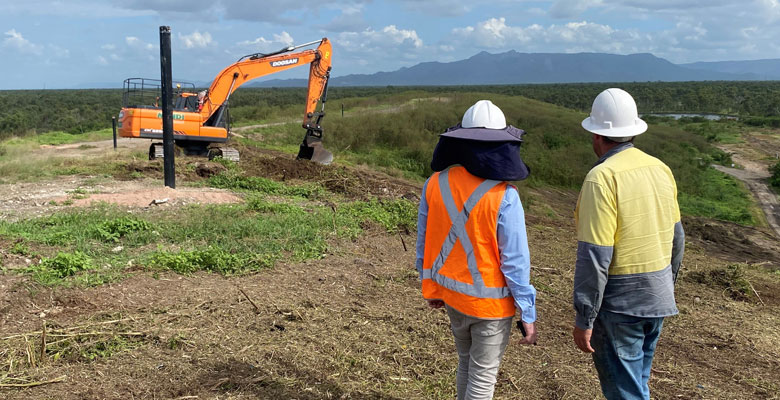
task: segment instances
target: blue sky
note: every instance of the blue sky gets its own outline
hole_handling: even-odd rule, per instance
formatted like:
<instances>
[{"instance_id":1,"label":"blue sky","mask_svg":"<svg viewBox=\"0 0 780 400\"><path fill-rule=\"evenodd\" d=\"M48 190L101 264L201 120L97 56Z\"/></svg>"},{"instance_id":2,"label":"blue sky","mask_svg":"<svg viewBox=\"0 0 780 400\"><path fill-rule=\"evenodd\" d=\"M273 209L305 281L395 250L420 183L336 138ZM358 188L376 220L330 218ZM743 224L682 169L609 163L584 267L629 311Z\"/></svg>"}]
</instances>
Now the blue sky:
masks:
<instances>
[{"instance_id":1,"label":"blue sky","mask_svg":"<svg viewBox=\"0 0 780 400\"><path fill-rule=\"evenodd\" d=\"M544 1L506 0L479 1L451 0L332 0L327 2L308 0L100 0L3 0L0 5L0 89L71 88L90 83L120 82L129 77L159 78L159 25L172 27L173 78L208 82L223 68L246 54L273 50L326 37L334 43L333 76L389 71L427 61L451 61L467 58L481 51L496 53L511 50L522 52L602 52L625 54L648 52L676 63L709 61L780 58L780 0L566 0ZM299 68L273 78L306 77L306 68Z\"/></svg>"}]
</instances>

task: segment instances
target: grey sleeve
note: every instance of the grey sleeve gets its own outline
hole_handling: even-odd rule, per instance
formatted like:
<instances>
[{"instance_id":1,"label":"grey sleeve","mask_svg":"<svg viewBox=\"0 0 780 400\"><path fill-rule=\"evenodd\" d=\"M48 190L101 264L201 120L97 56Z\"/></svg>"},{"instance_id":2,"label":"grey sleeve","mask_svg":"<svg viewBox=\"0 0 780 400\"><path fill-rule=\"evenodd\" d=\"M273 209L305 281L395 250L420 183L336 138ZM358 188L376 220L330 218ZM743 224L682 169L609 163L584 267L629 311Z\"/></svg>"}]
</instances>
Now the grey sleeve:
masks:
<instances>
[{"instance_id":1,"label":"grey sleeve","mask_svg":"<svg viewBox=\"0 0 780 400\"><path fill-rule=\"evenodd\" d=\"M586 330L592 328L601 305L605 288L607 283L609 268L613 254L613 246L600 246L580 241L579 240L575 268L573 296L573 302L576 313L575 323L578 328Z\"/></svg>"},{"instance_id":2,"label":"grey sleeve","mask_svg":"<svg viewBox=\"0 0 780 400\"><path fill-rule=\"evenodd\" d=\"M674 236L673 241L671 262L673 277L674 282L676 282L683 258L685 245L685 236L683 228L681 221L678 221L674 227Z\"/></svg>"}]
</instances>

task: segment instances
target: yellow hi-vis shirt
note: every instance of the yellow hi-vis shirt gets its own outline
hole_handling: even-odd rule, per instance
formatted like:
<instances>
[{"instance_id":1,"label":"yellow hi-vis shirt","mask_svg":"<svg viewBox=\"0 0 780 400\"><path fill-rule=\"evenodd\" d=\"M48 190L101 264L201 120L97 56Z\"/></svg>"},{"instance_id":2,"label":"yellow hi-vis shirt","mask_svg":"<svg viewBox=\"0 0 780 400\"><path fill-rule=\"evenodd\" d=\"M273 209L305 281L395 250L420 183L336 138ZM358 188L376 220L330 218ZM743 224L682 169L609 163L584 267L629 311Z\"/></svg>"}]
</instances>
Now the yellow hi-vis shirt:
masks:
<instances>
[{"instance_id":1,"label":"yellow hi-vis shirt","mask_svg":"<svg viewBox=\"0 0 780 400\"><path fill-rule=\"evenodd\" d=\"M588 173L583 184L575 213L578 241L600 246L613 246L613 253L608 272L610 276L652 272L662 270L670 265L675 224L680 221L676 185L670 169L659 160L635 148L631 147L612 155Z\"/></svg>"}]
</instances>

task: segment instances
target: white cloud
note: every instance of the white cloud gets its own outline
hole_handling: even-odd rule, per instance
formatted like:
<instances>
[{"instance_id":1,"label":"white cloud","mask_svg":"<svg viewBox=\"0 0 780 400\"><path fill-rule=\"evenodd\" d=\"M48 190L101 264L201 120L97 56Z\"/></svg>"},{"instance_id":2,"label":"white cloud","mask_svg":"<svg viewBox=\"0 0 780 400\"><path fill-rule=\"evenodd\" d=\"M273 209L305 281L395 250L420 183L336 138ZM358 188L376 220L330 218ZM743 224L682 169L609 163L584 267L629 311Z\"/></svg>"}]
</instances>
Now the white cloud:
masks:
<instances>
[{"instance_id":1,"label":"white cloud","mask_svg":"<svg viewBox=\"0 0 780 400\"><path fill-rule=\"evenodd\" d=\"M339 35L336 42L340 48L347 52L357 55L363 54L363 57L368 58L379 56L383 53L391 57L396 57L401 54L411 51L415 52L423 48L423 42L414 30L399 29L394 25L389 25L380 30L367 29L360 32L344 32Z\"/></svg>"},{"instance_id":2,"label":"white cloud","mask_svg":"<svg viewBox=\"0 0 780 400\"><path fill-rule=\"evenodd\" d=\"M54 58L66 58L70 56L70 50L55 45L49 44L46 50L47 54Z\"/></svg>"},{"instance_id":3,"label":"white cloud","mask_svg":"<svg viewBox=\"0 0 780 400\"><path fill-rule=\"evenodd\" d=\"M3 46L9 48L15 49L22 53L37 55L41 55L43 52L43 46L35 44L24 38L22 34L14 29L12 29L4 33L6 37L3 40Z\"/></svg>"},{"instance_id":4,"label":"white cloud","mask_svg":"<svg viewBox=\"0 0 780 400\"><path fill-rule=\"evenodd\" d=\"M454 0L427 0L423 1L417 0L394 0L394 1L402 4L407 9L412 11L440 16L460 16L469 13L474 7L476 5L483 7L485 6L472 1ZM499 1L494 2L499 4Z\"/></svg>"},{"instance_id":5,"label":"white cloud","mask_svg":"<svg viewBox=\"0 0 780 400\"><path fill-rule=\"evenodd\" d=\"M105 66L109 65L109 63L107 59L105 57L101 56L97 56L96 59L98 65Z\"/></svg>"},{"instance_id":6,"label":"white cloud","mask_svg":"<svg viewBox=\"0 0 780 400\"><path fill-rule=\"evenodd\" d=\"M649 51L652 41L650 37L642 34L635 30L618 30L609 26L585 21L562 24L553 24L546 27L536 24L524 27L506 25L506 18L492 18L472 26L452 30L455 40L465 46L470 46L475 49L486 48L501 50L515 50L529 52L603 52L624 54Z\"/></svg>"},{"instance_id":7,"label":"white cloud","mask_svg":"<svg viewBox=\"0 0 780 400\"><path fill-rule=\"evenodd\" d=\"M319 17L322 9L330 9L341 10L371 2L371 0L339 0L333 3L324 2L316 0L279 0L263 2L262 6L248 7L246 0L217 0L217 7L226 19L271 22L290 25L307 24Z\"/></svg>"},{"instance_id":8,"label":"white cloud","mask_svg":"<svg viewBox=\"0 0 780 400\"><path fill-rule=\"evenodd\" d=\"M361 3L353 6L348 6L342 9L340 14L325 25L320 28L328 32L346 32L344 31L355 32L365 30L369 26L363 15L364 7Z\"/></svg>"},{"instance_id":9,"label":"white cloud","mask_svg":"<svg viewBox=\"0 0 780 400\"><path fill-rule=\"evenodd\" d=\"M135 49L148 50L146 51L154 50L155 46L150 43L143 42L139 37L129 36L125 38L126 44L131 48Z\"/></svg>"},{"instance_id":10,"label":"white cloud","mask_svg":"<svg viewBox=\"0 0 780 400\"><path fill-rule=\"evenodd\" d=\"M470 26L453 29L447 42L458 43L458 49L474 53L480 50L491 49L496 51L515 50L525 52L602 52L622 54L643 53L648 52L675 62L708 61L730 59L770 58L779 56L774 39L780 35L780 26L760 23L760 18L752 13L741 13L731 6L724 6L716 12L706 13L693 17L682 15L671 15L667 19L674 24L667 29L654 31L642 31L636 28L619 28L590 21L571 22L562 24L515 26L508 24L505 18L492 18Z\"/></svg>"},{"instance_id":11,"label":"white cloud","mask_svg":"<svg viewBox=\"0 0 780 400\"><path fill-rule=\"evenodd\" d=\"M274 34L269 40L262 36L252 40L247 40L239 42L233 47L242 54L252 52L266 53L279 50L283 48L296 44L293 38L287 31L283 31L279 34Z\"/></svg>"},{"instance_id":12,"label":"white cloud","mask_svg":"<svg viewBox=\"0 0 780 400\"><path fill-rule=\"evenodd\" d=\"M210 32L201 33L196 31L188 35L183 35L181 34L177 35L187 49L198 48L204 48L212 45L216 45L216 42L213 41Z\"/></svg>"},{"instance_id":13,"label":"white cloud","mask_svg":"<svg viewBox=\"0 0 780 400\"><path fill-rule=\"evenodd\" d=\"M734 4L735 2L731 0L603 0L604 4L623 6L647 10L676 10L676 11L693 9L698 10L717 7Z\"/></svg>"},{"instance_id":14,"label":"white cloud","mask_svg":"<svg viewBox=\"0 0 780 400\"><path fill-rule=\"evenodd\" d=\"M69 0L65 1L57 0L25 0L23 1L4 1L0 2L0 15L9 16L18 16L25 17L46 15L46 16L69 17L101 19L104 18L113 18L119 15L126 18L131 17L153 15L154 12L147 10L133 10L132 7L126 7L126 1L122 0L101 1L87 0Z\"/></svg>"},{"instance_id":15,"label":"white cloud","mask_svg":"<svg viewBox=\"0 0 780 400\"><path fill-rule=\"evenodd\" d=\"M527 16L538 17L539 17L543 16L547 14L546 11L541 8L537 7L532 7L534 8L527 9L523 14Z\"/></svg>"},{"instance_id":16,"label":"white cloud","mask_svg":"<svg viewBox=\"0 0 780 400\"><path fill-rule=\"evenodd\" d=\"M403 44L406 42L410 43L416 48L422 48L423 42L418 36L415 30L409 30L399 29L394 25L389 25L382 30L383 36L388 39L393 43L398 44Z\"/></svg>"},{"instance_id":17,"label":"white cloud","mask_svg":"<svg viewBox=\"0 0 780 400\"><path fill-rule=\"evenodd\" d=\"M116 49L116 45L112 44L105 44L100 47L102 50L106 50L111 51Z\"/></svg>"},{"instance_id":18,"label":"white cloud","mask_svg":"<svg viewBox=\"0 0 780 400\"><path fill-rule=\"evenodd\" d=\"M334 38L334 69L343 66L355 67L360 66L362 71L371 72L393 70L403 66L409 66L421 62L421 57L434 58L432 54L445 51L437 47L426 46L415 30L399 28L395 25L388 25L381 29L375 30L370 28L357 32L343 32Z\"/></svg>"},{"instance_id":19,"label":"white cloud","mask_svg":"<svg viewBox=\"0 0 780 400\"><path fill-rule=\"evenodd\" d=\"M600 0L556 0L549 11L550 16L557 18L572 18L577 17L582 13L591 7L600 3Z\"/></svg>"}]
</instances>

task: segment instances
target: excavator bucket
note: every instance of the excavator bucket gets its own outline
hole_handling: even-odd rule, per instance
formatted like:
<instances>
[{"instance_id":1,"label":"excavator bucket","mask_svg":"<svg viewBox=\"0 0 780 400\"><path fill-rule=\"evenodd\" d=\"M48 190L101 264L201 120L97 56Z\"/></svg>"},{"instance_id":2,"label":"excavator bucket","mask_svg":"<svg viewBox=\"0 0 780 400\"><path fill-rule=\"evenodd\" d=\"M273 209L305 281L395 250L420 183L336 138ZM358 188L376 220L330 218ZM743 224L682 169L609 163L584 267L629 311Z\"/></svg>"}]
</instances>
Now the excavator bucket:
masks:
<instances>
[{"instance_id":1,"label":"excavator bucket","mask_svg":"<svg viewBox=\"0 0 780 400\"><path fill-rule=\"evenodd\" d=\"M300 147L297 159L305 159L326 165L330 164L333 160L333 154L322 146L322 133L311 129L308 130Z\"/></svg>"}]
</instances>

